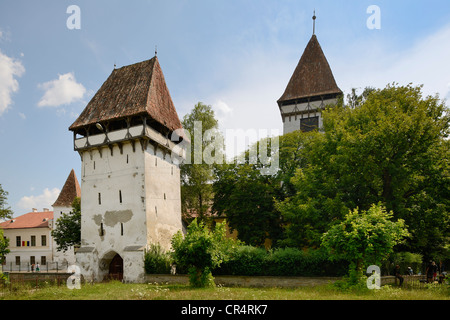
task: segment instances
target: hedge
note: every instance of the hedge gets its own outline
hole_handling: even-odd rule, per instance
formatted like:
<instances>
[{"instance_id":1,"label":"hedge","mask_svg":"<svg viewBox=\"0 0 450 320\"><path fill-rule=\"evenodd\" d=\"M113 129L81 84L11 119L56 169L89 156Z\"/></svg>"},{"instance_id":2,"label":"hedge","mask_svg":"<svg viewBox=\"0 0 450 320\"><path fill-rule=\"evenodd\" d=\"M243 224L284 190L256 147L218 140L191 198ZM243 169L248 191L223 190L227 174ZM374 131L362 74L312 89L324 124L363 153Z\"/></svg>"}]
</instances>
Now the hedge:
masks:
<instances>
[{"instance_id":1,"label":"hedge","mask_svg":"<svg viewBox=\"0 0 450 320\"><path fill-rule=\"evenodd\" d=\"M223 263L220 268L213 270L213 274L218 275L266 276L342 276L346 274L348 270L348 263L345 261L339 261L331 262L327 254L322 249L316 249L302 250L295 248L279 248L268 251L262 248L257 248L249 246L242 246L236 250L229 261Z\"/></svg>"}]
</instances>

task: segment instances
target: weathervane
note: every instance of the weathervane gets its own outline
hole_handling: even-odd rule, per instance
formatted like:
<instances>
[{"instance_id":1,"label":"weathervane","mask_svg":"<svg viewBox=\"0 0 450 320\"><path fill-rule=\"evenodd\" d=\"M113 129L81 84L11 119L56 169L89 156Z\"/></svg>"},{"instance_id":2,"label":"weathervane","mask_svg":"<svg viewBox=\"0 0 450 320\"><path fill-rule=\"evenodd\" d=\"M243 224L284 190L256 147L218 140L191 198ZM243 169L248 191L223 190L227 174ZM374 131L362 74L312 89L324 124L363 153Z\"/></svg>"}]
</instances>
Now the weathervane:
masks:
<instances>
[{"instance_id":1,"label":"weathervane","mask_svg":"<svg viewBox=\"0 0 450 320\"><path fill-rule=\"evenodd\" d=\"M315 11L314 9L314 14L312 18L313 20L313 36L315 33L315 22L316 18Z\"/></svg>"}]
</instances>

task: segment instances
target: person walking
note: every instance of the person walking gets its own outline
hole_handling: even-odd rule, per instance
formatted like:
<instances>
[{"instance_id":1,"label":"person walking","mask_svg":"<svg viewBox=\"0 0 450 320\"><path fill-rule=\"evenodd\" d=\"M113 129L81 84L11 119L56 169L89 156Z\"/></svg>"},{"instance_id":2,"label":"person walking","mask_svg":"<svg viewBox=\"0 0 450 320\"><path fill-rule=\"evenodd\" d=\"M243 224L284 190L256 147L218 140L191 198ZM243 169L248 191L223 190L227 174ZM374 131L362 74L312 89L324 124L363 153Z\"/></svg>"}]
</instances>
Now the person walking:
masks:
<instances>
[{"instance_id":1,"label":"person walking","mask_svg":"<svg viewBox=\"0 0 450 320\"><path fill-rule=\"evenodd\" d=\"M395 278L398 279L399 279L399 286L402 286L404 279L400 272L400 266L398 265L396 265L394 272Z\"/></svg>"}]
</instances>

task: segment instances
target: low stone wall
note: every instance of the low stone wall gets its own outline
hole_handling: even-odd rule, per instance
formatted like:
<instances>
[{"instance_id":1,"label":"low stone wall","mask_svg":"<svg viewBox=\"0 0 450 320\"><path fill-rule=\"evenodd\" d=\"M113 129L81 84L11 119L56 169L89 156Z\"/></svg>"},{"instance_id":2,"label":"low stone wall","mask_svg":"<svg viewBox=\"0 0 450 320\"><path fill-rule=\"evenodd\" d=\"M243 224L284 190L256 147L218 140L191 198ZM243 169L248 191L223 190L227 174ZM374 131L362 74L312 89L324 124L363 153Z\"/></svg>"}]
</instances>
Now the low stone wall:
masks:
<instances>
[{"instance_id":1,"label":"low stone wall","mask_svg":"<svg viewBox=\"0 0 450 320\"><path fill-rule=\"evenodd\" d=\"M214 277L216 285L220 285L228 287L297 287L322 285L334 282L341 279L340 277L298 277L254 276L229 276L222 275ZM11 282L27 282L44 281L61 283L65 283L73 273L47 273L11 272L8 274ZM187 275L152 274L146 274L143 283L171 284L181 284L185 285L189 284L189 279ZM395 276L383 276L381 279L381 285L391 284L395 283ZM81 275L81 283L85 282Z\"/></svg>"},{"instance_id":2,"label":"low stone wall","mask_svg":"<svg viewBox=\"0 0 450 320\"><path fill-rule=\"evenodd\" d=\"M9 276L9 278L12 283L23 282L33 282L37 281L40 282L44 281L51 282L65 283L67 280L73 273L49 272L33 272L35 273L27 272L5 272L5 274Z\"/></svg>"},{"instance_id":3,"label":"low stone wall","mask_svg":"<svg viewBox=\"0 0 450 320\"><path fill-rule=\"evenodd\" d=\"M298 277L254 276L221 276L223 275L214 277L216 285L220 285L230 287L291 287L314 286L332 283L343 278L339 277ZM145 281L146 283L169 284L189 284L189 279L187 275L148 274L147 273ZM391 284L395 283L395 276L383 276L381 279L381 285Z\"/></svg>"}]
</instances>

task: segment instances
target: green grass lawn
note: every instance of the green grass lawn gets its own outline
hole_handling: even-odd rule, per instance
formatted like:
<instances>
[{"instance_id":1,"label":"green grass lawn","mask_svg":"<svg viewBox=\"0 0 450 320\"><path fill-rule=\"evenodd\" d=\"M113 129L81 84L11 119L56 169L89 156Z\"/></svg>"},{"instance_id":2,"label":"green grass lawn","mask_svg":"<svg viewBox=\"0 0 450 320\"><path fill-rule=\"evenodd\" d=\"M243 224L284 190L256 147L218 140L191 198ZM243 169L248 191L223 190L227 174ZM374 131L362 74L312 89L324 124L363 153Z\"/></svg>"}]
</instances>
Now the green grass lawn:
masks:
<instances>
[{"instance_id":1,"label":"green grass lawn","mask_svg":"<svg viewBox=\"0 0 450 320\"><path fill-rule=\"evenodd\" d=\"M446 285L436 285L420 289L406 289L393 286L385 286L378 290L340 291L330 285L325 285L310 287L286 288L239 288L221 287L201 289L192 288L186 285L136 284L126 284L116 281L105 283L85 284L79 289L69 289L63 285L59 286L42 283L38 289L29 286L25 286L9 289L0 289L0 300L450 300L450 288Z\"/></svg>"}]
</instances>

